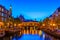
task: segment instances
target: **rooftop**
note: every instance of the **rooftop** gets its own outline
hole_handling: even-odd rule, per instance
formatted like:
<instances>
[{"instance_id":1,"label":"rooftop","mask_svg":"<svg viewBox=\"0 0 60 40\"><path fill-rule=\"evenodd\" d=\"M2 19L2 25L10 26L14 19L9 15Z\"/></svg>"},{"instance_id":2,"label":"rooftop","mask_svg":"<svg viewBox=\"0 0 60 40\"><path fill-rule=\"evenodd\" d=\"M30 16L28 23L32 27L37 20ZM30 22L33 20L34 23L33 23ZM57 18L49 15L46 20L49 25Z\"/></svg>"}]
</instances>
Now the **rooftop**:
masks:
<instances>
[{"instance_id":1,"label":"rooftop","mask_svg":"<svg viewBox=\"0 0 60 40\"><path fill-rule=\"evenodd\" d=\"M58 12L60 12L60 6L58 9Z\"/></svg>"}]
</instances>

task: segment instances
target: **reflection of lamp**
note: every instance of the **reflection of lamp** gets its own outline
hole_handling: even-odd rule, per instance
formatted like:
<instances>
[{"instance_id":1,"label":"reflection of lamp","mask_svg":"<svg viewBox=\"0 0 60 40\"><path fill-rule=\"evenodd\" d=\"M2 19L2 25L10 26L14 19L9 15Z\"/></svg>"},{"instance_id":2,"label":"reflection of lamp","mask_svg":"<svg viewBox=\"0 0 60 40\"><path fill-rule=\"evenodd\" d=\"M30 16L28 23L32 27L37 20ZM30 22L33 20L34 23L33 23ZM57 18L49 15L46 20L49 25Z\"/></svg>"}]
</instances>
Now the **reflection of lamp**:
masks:
<instances>
[{"instance_id":1,"label":"reflection of lamp","mask_svg":"<svg viewBox=\"0 0 60 40\"><path fill-rule=\"evenodd\" d=\"M34 34L34 30L32 30L32 34Z\"/></svg>"},{"instance_id":2,"label":"reflection of lamp","mask_svg":"<svg viewBox=\"0 0 60 40\"><path fill-rule=\"evenodd\" d=\"M42 35L42 31L40 29L39 31L39 35Z\"/></svg>"}]
</instances>

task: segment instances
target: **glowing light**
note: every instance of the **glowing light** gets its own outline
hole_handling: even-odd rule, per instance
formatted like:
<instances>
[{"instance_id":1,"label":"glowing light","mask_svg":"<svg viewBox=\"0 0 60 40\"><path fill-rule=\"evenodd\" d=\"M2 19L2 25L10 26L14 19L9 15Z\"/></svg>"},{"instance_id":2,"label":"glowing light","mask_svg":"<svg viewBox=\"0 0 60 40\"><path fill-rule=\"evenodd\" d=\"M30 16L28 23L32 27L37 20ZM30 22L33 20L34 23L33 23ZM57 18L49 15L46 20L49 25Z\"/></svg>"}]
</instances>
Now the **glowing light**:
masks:
<instances>
[{"instance_id":1,"label":"glowing light","mask_svg":"<svg viewBox=\"0 0 60 40\"><path fill-rule=\"evenodd\" d=\"M39 31L35 30L35 34L38 34L38 32Z\"/></svg>"},{"instance_id":2,"label":"glowing light","mask_svg":"<svg viewBox=\"0 0 60 40\"><path fill-rule=\"evenodd\" d=\"M0 29L1 27L2 26L5 24L3 22L0 22Z\"/></svg>"},{"instance_id":3,"label":"glowing light","mask_svg":"<svg viewBox=\"0 0 60 40\"><path fill-rule=\"evenodd\" d=\"M32 30L32 34L34 34L34 30Z\"/></svg>"},{"instance_id":4,"label":"glowing light","mask_svg":"<svg viewBox=\"0 0 60 40\"><path fill-rule=\"evenodd\" d=\"M4 25L4 23L2 22L0 22L0 25Z\"/></svg>"},{"instance_id":5,"label":"glowing light","mask_svg":"<svg viewBox=\"0 0 60 40\"><path fill-rule=\"evenodd\" d=\"M29 34L29 31L27 29L27 34Z\"/></svg>"},{"instance_id":6,"label":"glowing light","mask_svg":"<svg viewBox=\"0 0 60 40\"><path fill-rule=\"evenodd\" d=\"M56 26L56 24L53 24L53 26Z\"/></svg>"},{"instance_id":7,"label":"glowing light","mask_svg":"<svg viewBox=\"0 0 60 40\"><path fill-rule=\"evenodd\" d=\"M16 24L13 25L16 26Z\"/></svg>"},{"instance_id":8,"label":"glowing light","mask_svg":"<svg viewBox=\"0 0 60 40\"><path fill-rule=\"evenodd\" d=\"M24 30L24 34L26 34L26 30Z\"/></svg>"},{"instance_id":9,"label":"glowing light","mask_svg":"<svg viewBox=\"0 0 60 40\"><path fill-rule=\"evenodd\" d=\"M51 22L50 25L52 25Z\"/></svg>"},{"instance_id":10,"label":"glowing light","mask_svg":"<svg viewBox=\"0 0 60 40\"><path fill-rule=\"evenodd\" d=\"M20 26L20 24L17 25Z\"/></svg>"},{"instance_id":11,"label":"glowing light","mask_svg":"<svg viewBox=\"0 0 60 40\"><path fill-rule=\"evenodd\" d=\"M9 23L7 23L7 26L9 26Z\"/></svg>"},{"instance_id":12,"label":"glowing light","mask_svg":"<svg viewBox=\"0 0 60 40\"><path fill-rule=\"evenodd\" d=\"M41 24L44 26L45 26L45 24Z\"/></svg>"}]
</instances>

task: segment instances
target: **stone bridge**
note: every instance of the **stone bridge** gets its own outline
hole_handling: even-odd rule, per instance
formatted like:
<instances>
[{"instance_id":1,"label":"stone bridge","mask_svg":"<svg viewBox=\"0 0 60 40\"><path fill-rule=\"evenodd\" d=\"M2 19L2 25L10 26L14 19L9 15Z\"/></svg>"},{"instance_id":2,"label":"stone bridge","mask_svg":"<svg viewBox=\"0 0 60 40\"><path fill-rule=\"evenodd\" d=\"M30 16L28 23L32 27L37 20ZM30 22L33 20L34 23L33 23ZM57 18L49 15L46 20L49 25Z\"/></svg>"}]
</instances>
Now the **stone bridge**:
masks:
<instances>
[{"instance_id":1,"label":"stone bridge","mask_svg":"<svg viewBox=\"0 0 60 40\"><path fill-rule=\"evenodd\" d=\"M48 27L47 28L45 24L42 24L41 26L39 22L22 22L22 23L18 24L18 26L19 28L23 28L23 30L25 30L24 32L26 31L28 33L30 32L30 30L35 30L35 34L37 29L37 35L39 33L41 34L42 32L40 31L40 32L38 32L38 30L41 30L44 31L46 34L50 35L50 37L53 37L54 40L56 40L56 39L60 39L60 32L58 32L58 30L54 30L52 27L52 26L50 26L50 29ZM27 28L27 30L29 30L29 31L26 31L26 28ZM52 29L51 28L52 28ZM53 29L53 30L52 29ZM41 33L40 33L41 32Z\"/></svg>"},{"instance_id":2,"label":"stone bridge","mask_svg":"<svg viewBox=\"0 0 60 40\"><path fill-rule=\"evenodd\" d=\"M19 31L20 30L20 33L22 33L22 34L38 34L41 35L42 34L42 31L44 31L46 34L50 35L50 37L53 37L54 38L54 40L56 39L60 39L60 33L59 30L54 30L52 31L52 29L49 29L48 27L47 28L45 24L40 24L39 22L23 22L17 25L17 28L16 29L14 29L14 27L12 29L10 28L7 30L8 31L8 30L13 30L15 32L15 30L17 31L18 30ZM18 29L20 29L18 30ZM41 30L43 30L41 31ZM51 26L52 27L52 26ZM11 31L10 32L11 32Z\"/></svg>"}]
</instances>

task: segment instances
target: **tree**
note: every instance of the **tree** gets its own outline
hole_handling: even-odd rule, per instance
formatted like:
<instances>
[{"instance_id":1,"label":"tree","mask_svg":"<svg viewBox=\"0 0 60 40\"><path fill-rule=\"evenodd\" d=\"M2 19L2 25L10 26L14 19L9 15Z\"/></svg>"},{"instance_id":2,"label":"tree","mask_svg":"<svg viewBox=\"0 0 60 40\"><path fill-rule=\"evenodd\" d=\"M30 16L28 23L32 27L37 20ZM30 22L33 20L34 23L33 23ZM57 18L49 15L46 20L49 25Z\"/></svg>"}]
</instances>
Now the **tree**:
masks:
<instances>
[{"instance_id":1,"label":"tree","mask_svg":"<svg viewBox=\"0 0 60 40\"><path fill-rule=\"evenodd\" d=\"M48 16L44 21L46 21L44 22L48 24L50 20L49 20Z\"/></svg>"},{"instance_id":2,"label":"tree","mask_svg":"<svg viewBox=\"0 0 60 40\"><path fill-rule=\"evenodd\" d=\"M43 22L42 21L41 19L39 22L41 26Z\"/></svg>"}]
</instances>

